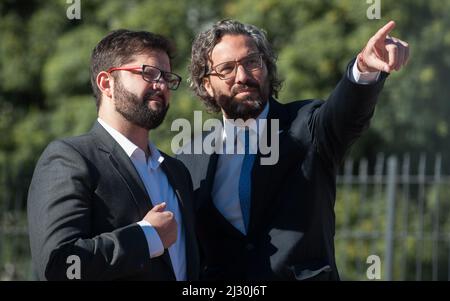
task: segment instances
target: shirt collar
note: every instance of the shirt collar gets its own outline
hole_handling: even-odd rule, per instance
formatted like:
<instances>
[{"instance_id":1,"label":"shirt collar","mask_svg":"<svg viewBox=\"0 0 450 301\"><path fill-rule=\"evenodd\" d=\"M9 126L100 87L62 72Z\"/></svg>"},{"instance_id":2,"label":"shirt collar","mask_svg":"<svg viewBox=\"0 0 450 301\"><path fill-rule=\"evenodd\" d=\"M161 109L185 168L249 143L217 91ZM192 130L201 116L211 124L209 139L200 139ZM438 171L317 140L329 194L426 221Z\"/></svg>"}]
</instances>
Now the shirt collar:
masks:
<instances>
[{"instance_id":1,"label":"shirt collar","mask_svg":"<svg viewBox=\"0 0 450 301\"><path fill-rule=\"evenodd\" d=\"M154 144L149 141L150 156L149 160L148 165L151 169L157 169L164 160L164 158Z\"/></svg>"},{"instance_id":2,"label":"shirt collar","mask_svg":"<svg viewBox=\"0 0 450 301\"><path fill-rule=\"evenodd\" d=\"M164 158L154 144L149 141L148 144L150 151L150 156L146 163L145 156L145 152L132 142L126 137L121 133L112 127L99 117L97 120L113 138L122 148L128 156L142 162L145 162L149 168L154 169L158 168L161 163L163 162Z\"/></svg>"}]
</instances>

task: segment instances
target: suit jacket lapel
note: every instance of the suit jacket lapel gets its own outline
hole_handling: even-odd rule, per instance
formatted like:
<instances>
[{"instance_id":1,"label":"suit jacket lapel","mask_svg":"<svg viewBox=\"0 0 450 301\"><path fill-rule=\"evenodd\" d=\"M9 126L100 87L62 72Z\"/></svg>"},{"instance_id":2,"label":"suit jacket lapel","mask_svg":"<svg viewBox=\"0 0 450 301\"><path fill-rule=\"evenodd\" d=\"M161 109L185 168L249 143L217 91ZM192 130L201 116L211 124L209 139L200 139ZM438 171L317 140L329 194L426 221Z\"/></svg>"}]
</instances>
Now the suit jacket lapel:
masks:
<instances>
[{"instance_id":1,"label":"suit jacket lapel","mask_svg":"<svg viewBox=\"0 0 450 301\"><path fill-rule=\"evenodd\" d=\"M254 232L264 217L263 213L270 204L270 200L267 196L267 190L271 182L271 177L274 176L273 170L273 166L269 165L261 165L261 154L258 150L252 172L252 190L249 229L249 234ZM279 151L280 157L283 152L281 148L282 146L282 137L287 134L289 127L289 118L288 114L281 104L272 98L271 97L269 111L267 118L267 124L262 135L263 139L268 139L268 144L271 144L270 138L271 128L271 120L278 119L279 121L279 147L280 147Z\"/></svg>"},{"instance_id":2,"label":"suit jacket lapel","mask_svg":"<svg viewBox=\"0 0 450 301\"><path fill-rule=\"evenodd\" d=\"M203 174L206 176L202 177L205 181L200 185L201 189L198 198L199 202L198 206L204 208L208 213L214 216L217 223L221 223L225 229L228 229L227 233L241 240L244 235L238 230L229 222L226 219L220 212L214 204L212 194L219 157L219 151L223 146L223 140L215 141L219 144L213 146L215 149L214 153L208 154L203 153L195 156L197 159L197 163L202 165L202 168L205 170ZM207 134L207 132L203 138L204 139ZM221 119L222 124L223 126L223 122Z\"/></svg>"},{"instance_id":3,"label":"suit jacket lapel","mask_svg":"<svg viewBox=\"0 0 450 301\"><path fill-rule=\"evenodd\" d=\"M121 176L123 181L125 182L130 191L142 217L143 218L149 210L153 207L149 196L142 181L131 160L120 146L98 122L96 122L91 131L98 139L100 141L98 148L102 151L109 153L109 158L112 164Z\"/></svg>"},{"instance_id":4,"label":"suit jacket lapel","mask_svg":"<svg viewBox=\"0 0 450 301\"><path fill-rule=\"evenodd\" d=\"M219 157L218 153L214 153L210 155L204 154L202 154L202 157L200 161L204 162L208 162L207 167L205 180L204 187L200 192L200 199L203 203L199 206L204 205L204 203L205 202L212 202L212 193L217 165Z\"/></svg>"}]
</instances>

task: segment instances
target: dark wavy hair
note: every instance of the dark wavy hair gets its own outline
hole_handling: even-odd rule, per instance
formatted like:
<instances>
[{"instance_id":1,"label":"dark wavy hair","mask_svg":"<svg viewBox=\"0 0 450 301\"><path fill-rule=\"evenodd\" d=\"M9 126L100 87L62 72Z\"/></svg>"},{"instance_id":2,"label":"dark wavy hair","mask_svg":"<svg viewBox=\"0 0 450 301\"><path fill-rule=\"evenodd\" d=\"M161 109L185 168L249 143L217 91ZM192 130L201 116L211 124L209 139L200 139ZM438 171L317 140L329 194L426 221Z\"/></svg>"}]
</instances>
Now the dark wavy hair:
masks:
<instances>
[{"instance_id":1,"label":"dark wavy hair","mask_svg":"<svg viewBox=\"0 0 450 301\"><path fill-rule=\"evenodd\" d=\"M120 29L111 32L100 41L93 50L91 56L90 76L91 84L96 101L97 111L101 101L101 92L97 86L96 81L96 77L101 71L105 71L111 67L119 67L129 62L137 55L145 53L154 50L159 50L165 52L172 60L175 50L175 46L173 42L161 35L145 31L133 31L124 29Z\"/></svg>"},{"instance_id":2,"label":"dark wavy hair","mask_svg":"<svg viewBox=\"0 0 450 301\"><path fill-rule=\"evenodd\" d=\"M194 40L192 47L191 61L189 67L189 84L195 94L201 98L205 104L208 111L213 112L219 112L220 108L213 98L209 96L203 85L203 79L209 71L208 61L211 64L211 54L213 49L221 40L224 35L246 35L253 39L259 51L262 55L268 70L268 74L270 85L270 94L276 97L281 88L282 81L278 77L276 63L277 57L267 39L264 31L253 25L244 24L234 20L221 20L212 26L212 28L200 33Z\"/></svg>"}]
</instances>

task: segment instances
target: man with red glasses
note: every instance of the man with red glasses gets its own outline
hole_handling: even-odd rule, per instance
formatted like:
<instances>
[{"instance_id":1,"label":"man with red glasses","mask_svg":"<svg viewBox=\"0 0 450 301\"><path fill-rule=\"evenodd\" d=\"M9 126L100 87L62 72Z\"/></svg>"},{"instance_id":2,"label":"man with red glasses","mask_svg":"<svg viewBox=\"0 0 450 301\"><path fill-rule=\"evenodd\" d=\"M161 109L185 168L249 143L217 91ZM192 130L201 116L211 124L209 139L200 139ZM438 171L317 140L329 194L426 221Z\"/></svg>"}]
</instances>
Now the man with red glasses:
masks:
<instances>
[{"instance_id":1,"label":"man with red glasses","mask_svg":"<svg viewBox=\"0 0 450 301\"><path fill-rule=\"evenodd\" d=\"M94 280L193 280L198 278L199 257L193 225L192 190L190 176L183 164L158 150L148 138L149 132L161 124L169 107L170 91L178 88L181 78L171 71L172 44L165 38L154 33L117 30L103 38L93 51L91 59L91 82L97 104L98 118L90 132L81 136L54 141L45 150L36 166L28 196L28 214L32 259L38 278L44 280L65 280L69 279Z\"/></svg>"}]
</instances>

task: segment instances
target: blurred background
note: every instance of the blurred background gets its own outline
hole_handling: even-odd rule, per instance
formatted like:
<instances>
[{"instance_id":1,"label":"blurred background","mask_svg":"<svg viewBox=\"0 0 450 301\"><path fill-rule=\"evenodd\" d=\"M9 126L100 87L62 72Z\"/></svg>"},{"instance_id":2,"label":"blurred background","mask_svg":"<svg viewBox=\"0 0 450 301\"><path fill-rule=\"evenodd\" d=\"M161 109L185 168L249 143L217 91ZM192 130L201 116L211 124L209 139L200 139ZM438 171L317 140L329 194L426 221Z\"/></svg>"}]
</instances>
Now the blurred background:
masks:
<instances>
[{"instance_id":1,"label":"blurred background","mask_svg":"<svg viewBox=\"0 0 450 301\"><path fill-rule=\"evenodd\" d=\"M89 81L90 52L102 37L112 30L120 28L148 30L165 35L176 42L178 53L172 69L186 79L191 43L197 33L222 18L232 18L264 28L279 55L279 73L285 81L278 99L282 102L311 98L327 98L342 75L348 62L358 53L376 30L392 19L398 23L392 35L409 42L411 49L410 64L400 72L391 75L379 100L371 126L353 147L339 172L336 206L336 253L338 266L343 280L368 280L367 270L372 262L366 259L371 255L377 255L381 263L381 280L450 280L450 0L369 1L361 0L255 0L225 1L189 0L181 1L127 0L80 0L80 19L69 19L67 13L76 0L0 0L0 280L33 280L27 231L26 202L28 188L36 162L44 148L53 139L80 134L89 130L97 115ZM172 94L171 108L164 124L150 135L150 139L165 151L171 153L170 140L176 133L170 131L171 122L176 118L193 119L193 110L202 110L201 102L195 98L184 80L180 88ZM372 20L366 16L370 6L377 2L381 5L381 18Z\"/></svg>"}]
</instances>

